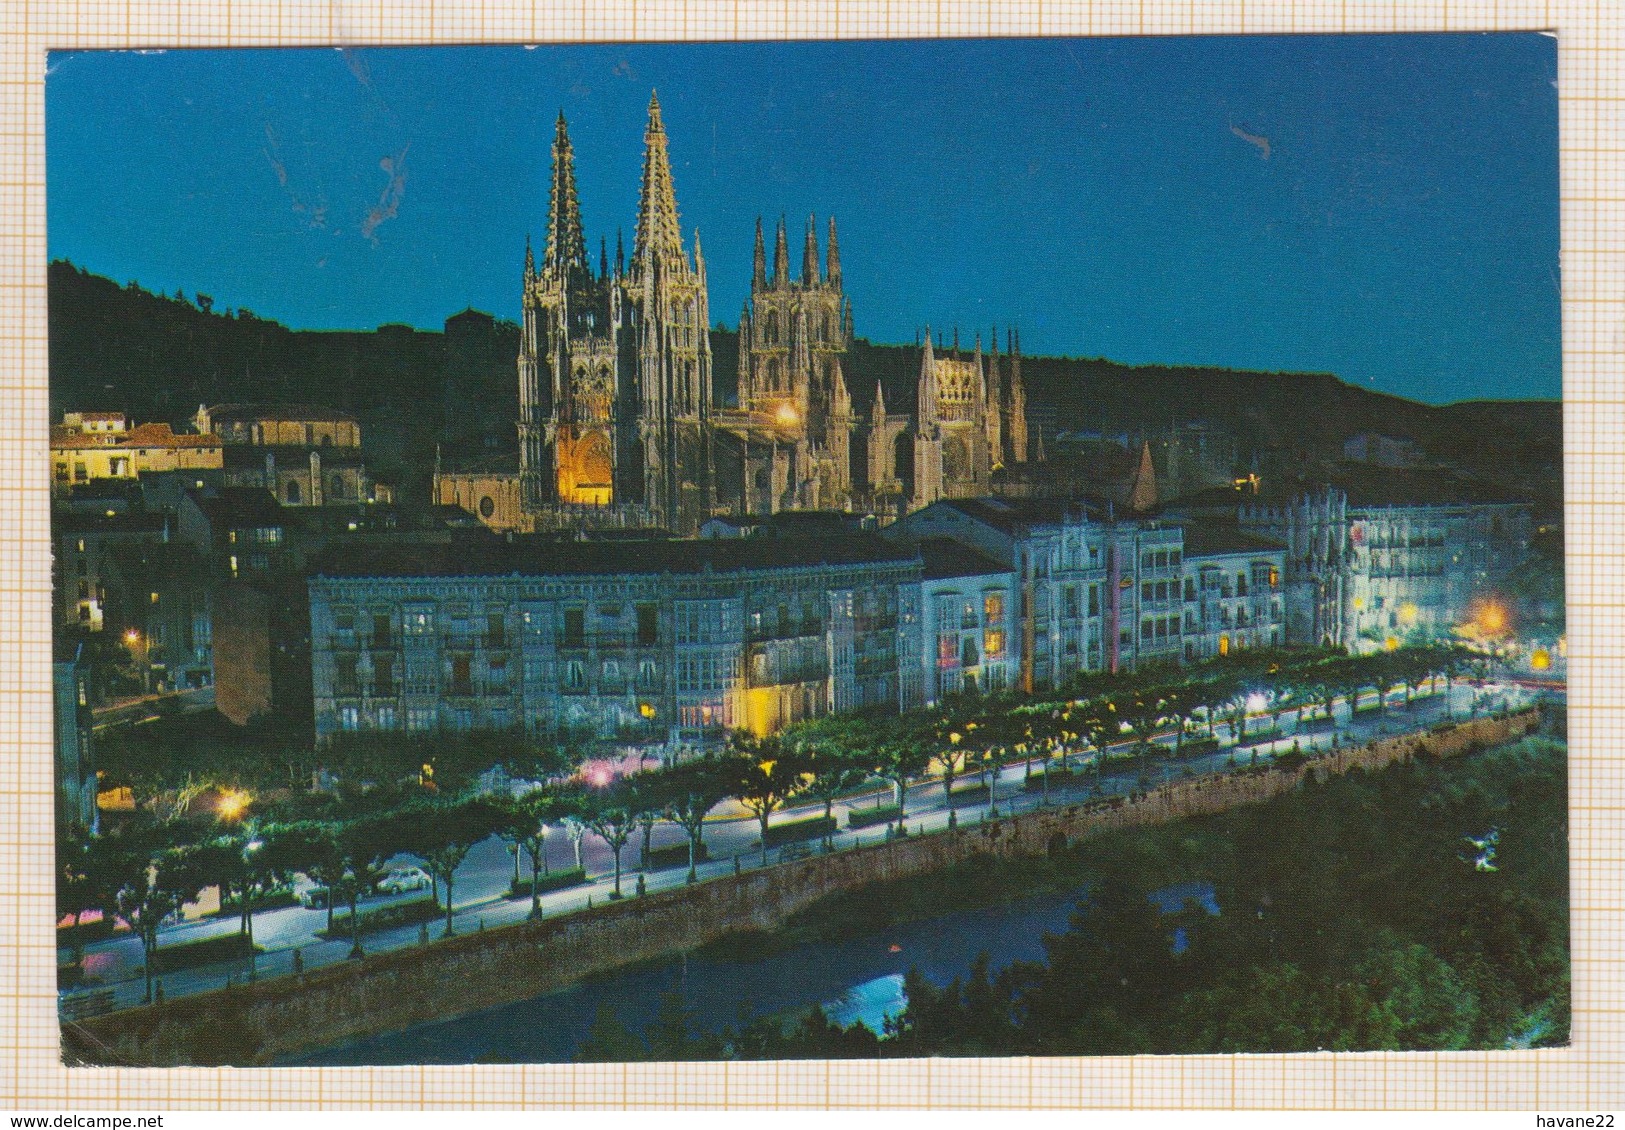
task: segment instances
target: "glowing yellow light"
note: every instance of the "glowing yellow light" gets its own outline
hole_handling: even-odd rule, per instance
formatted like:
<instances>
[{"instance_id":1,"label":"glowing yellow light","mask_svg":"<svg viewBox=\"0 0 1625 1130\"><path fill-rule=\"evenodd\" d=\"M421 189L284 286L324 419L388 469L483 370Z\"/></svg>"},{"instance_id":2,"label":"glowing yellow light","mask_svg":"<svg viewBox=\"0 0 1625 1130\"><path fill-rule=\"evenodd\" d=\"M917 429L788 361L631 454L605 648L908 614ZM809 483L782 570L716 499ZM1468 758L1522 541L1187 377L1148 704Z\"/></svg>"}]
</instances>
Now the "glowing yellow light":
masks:
<instances>
[{"instance_id":1,"label":"glowing yellow light","mask_svg":"<svg viewBox=\"0 0 1625 1130\"><path fill-rule=\"evenodd\" d=\"M131 645L137 645L140 641L140 634L137 629L131 628L125 634L124 638L126 642Z\"/></svg>"},{"instance_id":2,"label":"glowing yellow light","mask_svg":"<svg viewBox=\"0 0 1625 1130\"><path fill-rule=\"evenodd\" d=\"M1419 612L1417 605L1411 602L1406 602L1401 605L1398 615L1401 622L1408 625L1416 622Z\"/></svg>"},{"instance_id":3,"label":"glowing yellow light","mask_svg":"<svg viewBox=\"0 0 1625 1130\"><path fill-rule=\"evenodd\" d=\"M238 790L230 790L221 794L217 803L217 815L224 820L236 820L241 817L250 803L251 797L245 792Z\"/></svg>"},{"instance_id":4,"label":"glowing yellow light","mask_svg":"<svg viewBox=\"0 0 1625 1130\"><path fill-rule=\"evenodd\" d=\"M962 735L957 732L950 732L948 738L951 744L957 746L962 739Z\"/></svg>"},{"instance_id":5,"label":"glowing yellow light","mask_svg":"<svg viewBox=\"0 0 1625 1130\"><path fill-rule=\"evenodd\" d=\"M799 416L793 404L785 402L779 405L775 414L776 421L781 425L794 426L799 420Z\"/></svg>"},{"instance_id":6,"label":"glowing yellow light","mask_svg":"<svg viewBox=\"0 0 1625 1130\"><path fill-rule=\"evenodd\" d=\"M1365 602L1363 597L1355 597L1353 601L1353 606L1356 610L1360 610L1364 608Z\"/></svg>"},{"instance_id":7,"label":"glowing yellow light","mask_svg":"<svg viewBox=\"0 0 1625 1130\"><path fill-rule=\"evenodd\" d=\"M1398 637L1388 636L1384 642L1385 649L1391 651L1397 650L1399 643Z\"/></svg>"},{"instance_id":8,"label":"glowing yellow light","mask_svg":"<svg viewBox=\"0 0 1625 1130\"><path fill-rule=\"evenodd\" d=\"M1493 602L1486 602L1479 610L1478 618L1479 624L1483 631L1489 634L1497 634L1504 630L1507 624L1507 617L1506 610L1498 604Z\"/></svg>"},{"instance_id":9,"label":"glowing yellow light","mask_svg":"<svg viewBox=\"0 0 1625 1130\"><path fill-rule=\"evenodd\" d=\"M1549 651L1544 648L1538 648L1532 653L1530 663L1533 670L1541 671L1548 670L1551 665L1551 657Z\"/></svg>"},{"instance_id":10,"label":"glowing yellow light","mask_svg":"<svg viewBox=\"0 0 1625 1130\"><path fill-rule=\"evenodd\" d=\"M639 712L642 717L646 719L654 719L656 712L655 707L651 704L646 702L639 705Z\"/></svg>"}]
</instances>

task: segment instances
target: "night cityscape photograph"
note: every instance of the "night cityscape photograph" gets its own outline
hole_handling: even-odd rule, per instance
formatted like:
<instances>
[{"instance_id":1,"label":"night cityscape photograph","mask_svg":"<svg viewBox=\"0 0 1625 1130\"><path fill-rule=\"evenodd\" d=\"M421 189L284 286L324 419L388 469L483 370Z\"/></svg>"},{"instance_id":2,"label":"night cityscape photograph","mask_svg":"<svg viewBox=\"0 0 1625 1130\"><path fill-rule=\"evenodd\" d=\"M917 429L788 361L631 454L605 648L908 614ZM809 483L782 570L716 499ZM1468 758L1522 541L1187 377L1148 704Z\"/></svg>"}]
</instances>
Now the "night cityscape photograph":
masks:
<instances>
[{"instance_id":1,"label":"night cityscape photograph","mask_svg":"<svg viewBox=\"0 0 1625 1130\"><path fill-rule=\"evenodd\" d=\"M475 1064L1507 1049L1566 1046L1571 1032L1556 40L1499 33L51 52L45 79L58 1007L65 1064L130 1066Z\"/></svg>"}]
</instances>

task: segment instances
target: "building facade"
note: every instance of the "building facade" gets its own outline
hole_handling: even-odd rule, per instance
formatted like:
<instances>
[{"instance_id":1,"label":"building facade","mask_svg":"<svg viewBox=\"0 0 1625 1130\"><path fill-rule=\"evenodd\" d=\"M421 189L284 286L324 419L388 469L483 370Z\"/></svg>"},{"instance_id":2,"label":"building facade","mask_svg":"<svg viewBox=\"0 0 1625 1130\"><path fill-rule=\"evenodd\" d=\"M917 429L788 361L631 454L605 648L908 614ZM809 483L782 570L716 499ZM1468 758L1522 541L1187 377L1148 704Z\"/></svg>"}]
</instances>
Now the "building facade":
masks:
<instances>
[{"instance_id":1,"label":"building facade","mask_svg":"<svg viewBox=\"0 0 1625 1130\"><path fill-rule=\"evenodd\" d=\"M1248 501L1237 508L1241 527L1287 542L1286 578L1288 638L1293 643L1339 646L1359 651L1451 638L1476 619L1483 602L1502 600L1501 590L1509 575L1530 555L1533 515L1527 502L1471 494L1460 484L1438 476L1406 478L1396 475L1387 499L1368 489L1351 498L1349 489L1329 484L1283 501Z\"/></svg>"},{"instance_id":2,"label":"building facade","mask_svg":"<svg viewBox=\"0 0 1625 1130\"><path fill-rule=\"evenodd\" d=\"M946 500L909 515L888 529L889 537L920 546L929 538L949 538L986 555L1012 571L1018 660L1014 682L1025 689L1061 686L1072 676L1132 670L1148 665L1201 659L1249 647L1280 645L1286 638L1281 588L1285 547L1266 538L1154 516L1119 516L1113 509L1084 501L981 499Z\"/></svg>"},{"instance_id":3,"label":"building facade","mask_svg":"<svg viewBox=\"0 0 1625 1130\"><path fill-rule=\"evenodd\" d=\"M221 439L205 431L199 434L178 434L166 423L149 423L130 427L123 413L106 412L102 413L66 413L62 424L51 428L52 485L54 494L60 495L80 486L102 480L135 480L150 474L179 471L218 471L223 464Z\"/></svg>"},{"instance_id":4,"label":"building facade","mask_svg":"<svg viewBox=\"0 0 1625 1130\"><path fill-rule=\"evenodd\" d=\"M227 486L268 489L281 504L289 506L319 506L393 501L393 489L369 475L362 451L360 425L351 414L319 406L235 404L199 408L193 419L200 434L217 434L223 446L223 462Z\"/></svg>"},{"instance_id":5,"label":"building facade","mask_svg":"<svg viewBox=\"0 0 1625 1130\"><path fill-rule=\"evenodd\" d=\"M457 549L429 547L386 555L338 553L317 565L310 583L315 723L319 742L344 732L503 729L677 747L714 742L734 728L766 734L799 719L831 712L894 711L914 703L919 665L919 559L872 534L824 539L523 543Z\"/></svg>"},{"instance_id":6,"label":"building facade","mask_svg":"<svg viewBox=\"0 0 1625 1130\"><path fill-rule=\"evenodd\" d=\"M1014 572L980 553L949 539L927 539L918 544L923 570L920 599L922 658L921 682L924 705L932 706L954 695L1004 691L1016 687L1020 672L1018 593Z\"/></svg>"}]
</instances>

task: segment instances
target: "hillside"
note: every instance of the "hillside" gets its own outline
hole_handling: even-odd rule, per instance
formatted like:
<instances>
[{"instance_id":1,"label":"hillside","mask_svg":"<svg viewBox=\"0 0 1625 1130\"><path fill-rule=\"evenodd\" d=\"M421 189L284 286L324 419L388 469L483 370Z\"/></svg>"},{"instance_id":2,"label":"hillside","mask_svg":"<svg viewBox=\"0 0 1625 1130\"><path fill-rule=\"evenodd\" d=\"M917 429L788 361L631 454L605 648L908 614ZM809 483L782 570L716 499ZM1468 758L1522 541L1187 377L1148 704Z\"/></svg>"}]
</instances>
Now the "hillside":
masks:
<instances>
[{"instance_id":1,"label":"hillside","mask_svg":"<svg viewBox=\"0 0 1625 1130\"><path fill-rule=\"evenodd\" d=\"M57 260L49 268L51 410L122 409L139 420L181 420L200 404L240 401L317 402L348 410L360 419L376 472L409 488L424 486L436 444L456 463L511 456L515 448L517 326L471 310L452 316L441 333L388 325L373 331L296 331L242 309L221 310L205 295L168 297L111 281ZM1561 498L1561 405L1552 401L1470 402L1436 407L1350 385L1329 374L1247 372L1213 368L1131 367L1101 359L1029 356L1022 361L1034 426L1050 440L1058 429L1138 434L1193 420L1206 420L1238 438L1238 463L1294 466L1334 459L1348 437L1367 431L1414 440L1433 458L1532 495L1548 510ZM921 350L915 345L882 345L858 339L849 356L847 377L856 412L867 414L878 382L891 411L912 411ZM734 331L712 332L716 389L726 401L736 389L738 342Z\"/></svg>"}]
</instances>

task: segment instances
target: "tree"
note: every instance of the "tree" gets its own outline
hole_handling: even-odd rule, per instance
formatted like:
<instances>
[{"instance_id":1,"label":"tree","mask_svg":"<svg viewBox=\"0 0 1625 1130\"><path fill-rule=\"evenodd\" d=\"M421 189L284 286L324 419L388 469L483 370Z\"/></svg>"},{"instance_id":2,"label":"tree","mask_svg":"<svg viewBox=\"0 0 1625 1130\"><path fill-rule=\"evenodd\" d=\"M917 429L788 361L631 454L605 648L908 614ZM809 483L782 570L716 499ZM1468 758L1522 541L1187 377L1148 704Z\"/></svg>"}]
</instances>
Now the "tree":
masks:
<instances>
[{"instance_id":1,"label":"tree","mask_svg":"<svg viewBox=\"0 0 1625 1130\"><path fill-rule=\"evenodd\" d=\"M612 851L614 858L614 886L610 898L621 899L622 852L637 825L640 801L629 782L624 778L603 789L590 789L582 793L583 806L580 818L589 829L601 838Z\"/></svg>"},{"instance_id":2,"label":"tree","mask_svg":"<svg viewBox=\"0 0 1625 1130\"><path fill-rule=\"evenodd\" d=\"M805 786L808 768L803 758L774 738L759 739L742 732L737 732L729 739L735 751L729 759L732 794L759 822L763 866L767 861L767 833L771 815Z\"/></svg>"},{"instance_id":3,"label":"tree","mask_svg":"<svg viewBox=\"0 0 1625 1130\"><path fill-rule=\"evenodd\" d=\"M415 830L403 848L409 853L419 858L432 876L445 885L445 937L453 937L453 889L456 870L463 863L472 847L488 838L502 826L506 813L502 807L483 797L449 804L421 803L402 809L399 816L406 826Z\"/></svg>"},{"instance_id":4,"label":"tree","mask_svg":"<svg viewBox=\"0 0 1625 1130\"><path fill-rule=\"evenodd\" d=\"M503 826L497 832L529 857L531 869L532 920L543 916L540 897L540 880L546 869L546 826L558 817L562 808L557 791L544 787L503 803Z\"/></svg>"},{"instance_id":5,"label":"tree","mask_svg":"<svg viewBox=\"0 0 1625 1130\"><path fill-rule=\"evenodd\" d=\"M92 873L102 878L104 906L114 909L141 941L144 957L145 1001L152 1000L153 968L160 923L202 888L187 890L194 873L179 856L167 827L159 822L139 824L92 841L93 862L89 866Z\"/></svg>"},{"instance_id":6,"label":"tree","mask_svg":"<svg viewBox=\"0 0 1625 1130\"><path fill-rule=\"evenodd\" d=\"M404 843L410 843L411 833L403 828L397 817L388 814L354 820L340 826L337 832L337 844L343 860L343 869L339 885L348 901L352 938L351 959L365 956L360 941L360 918L357 907L361 891L371 889L383 874L389 860L401 850Z\"/></svg>"},{"instance_id":7,"label":"tree","mask_svg":"<svg viewBox=\"0 0 1625 1130\"><path fill-rule=\"evenodd\" d=\"M929 764L932 756L932 749L913 728L906 727L895 719L884 731L882 739L874 751L874 774L888 781L893 787L895 804L898 810L897 820L899 829L903 829L906 816L905 802L907 782L923 773Z\"/></svg>"},{"instance_id":8,"label":"tree","mask_svg":"<svg viewBox=\"0 0 1625 1130\"><path fill-rule=\"evenodd\" d=\"M58 920L71 915L73 919L72 938L73 961L75 966L83 965L82 915L89 910L103 910L103 885L95 871L101 858L92 848L93 839L70 832L59 837L57 849L58 860L56 894Z\"/></svg>"},{"instance_id":9,"label":"tree","mask_svg":"<svg viewBox=\"0 0 1625 1130\"><path fill-rule=\"evenodd\" d=\"M335 826L326 822L302 821L280 826L275 830L268 846L286 874L300 872L327 889L325 930L332 933L334 909L345 872L345 855Z\"/></svg>"},{"instance_id":10,"label":"tree","mask_svg":"<svg viewBox=\"0 0 1625 1130\"><path fill-rule=\"evenodd\" d=\"M662 801L665 815L684 830L689 839L689 868L686 882L692 883L697 880L697 858L702 846L703 827L706 816L715 806L730 795L732 783L727 762L708 756L680 763L653 775L656 794Z\"/></svg>"},{"instance_id":11,"label":"tree","mask_svg":"<svg viewBox=\"0 0 1625 1130\"><path fill-rule=\"evenodd\" d=\"M811 778L805 790L806 794L823 802L826 825L823 840L826 849L832 849L834 832L833 803L840 796L860 786L871 777L871 772L854 754L843 748L831 746L813 748L805 751L806 765Z\"/></svg>"}]
</instances>

